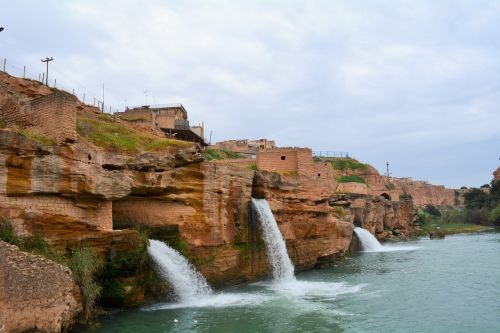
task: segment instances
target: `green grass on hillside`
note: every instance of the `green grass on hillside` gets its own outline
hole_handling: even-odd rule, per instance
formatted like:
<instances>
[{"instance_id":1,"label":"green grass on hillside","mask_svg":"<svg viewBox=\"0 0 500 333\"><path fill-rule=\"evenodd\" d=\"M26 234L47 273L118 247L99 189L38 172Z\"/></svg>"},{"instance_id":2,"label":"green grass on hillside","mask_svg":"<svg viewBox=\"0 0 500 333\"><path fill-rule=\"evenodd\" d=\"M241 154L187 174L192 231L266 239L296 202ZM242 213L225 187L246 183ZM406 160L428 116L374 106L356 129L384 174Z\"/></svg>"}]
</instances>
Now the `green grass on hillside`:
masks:
<instances>
[{"instance_id":1,"label":"green grass on hillside","mask_svg":"<svg viewBox=\"0 0 500 333\"><path fill-rule=\"evenodd\" d=\"M205 158L207 161L216 160L236 159L240 159L245 157L239 153L227 150L221 149L216 149L206 148L205 151Z\"/></svg>"},{"instance_id":2,"label":"green grass on hillside","mask_svg":"<svg viewBox=\"0 0 500 333\"><path fill-rule=\"evenodd\" d=\"M34 134L29 131L25 129L21 129L20 131L19 129L19 135L20 134L27 139L30 140L34 141L43 146L49 146L54 145L56 144L56 140L40 135Z\"/></svg>"},{"instance_id":3,"label":"green grass on hillside","mask_svg":"<svg viewBox=\"0 0 500 333\"><path fill-rule=\"evenodd\" d=\"M348 176L342 176L338 178L338 182L341 183L345 183L354 182L366 184L366 182L361 177L354 175L350 175Z\"/></svg>"},{"instance_id":4,"label":"green grass on hillside","mask_svg":"<svg viewBox=\"0 0 500 333\"><path fill-rule=\"evenodd\" d=\"M176 140L165 138L159 138L127 127L119 123L114 123L111 118L101 115L96 118L92 118L87 116L77 116L77 130L79 135L86 138L98 146L115 151L133 152L144 151L164 151L173 148L178 148L189 147L192 143L184 141Z\"/></svg>"},{"instance_id":5,"label":"green grass on hillside","mask_svg":"<svg viewBox=\"0 0 500 333\"><path fill-rule=\"evenodd\" d=\"M329 158L329 161L334 169L343 171L348 170L357 170L362 171L367 169L369 164L365 164L358 161L352 158Z\"/></svg>"}]
</instances>

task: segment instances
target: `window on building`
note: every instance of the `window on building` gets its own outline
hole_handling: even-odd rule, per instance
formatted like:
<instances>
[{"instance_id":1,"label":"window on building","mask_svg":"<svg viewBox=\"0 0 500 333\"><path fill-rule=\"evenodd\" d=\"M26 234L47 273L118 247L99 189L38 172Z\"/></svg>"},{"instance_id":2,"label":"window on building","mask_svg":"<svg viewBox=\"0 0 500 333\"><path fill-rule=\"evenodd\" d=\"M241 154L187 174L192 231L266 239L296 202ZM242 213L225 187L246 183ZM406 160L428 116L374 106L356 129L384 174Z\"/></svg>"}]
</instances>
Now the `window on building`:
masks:
<instances>
[{"instance_id":1,"label":"window on building","mask_svg":"<svg viewBox=\"0 0 500 333\"><path fill-rule=\"evenodd\" d=\"M281 160L286 160L286 156L281 156Z\"/></svg>"}]
</instances>

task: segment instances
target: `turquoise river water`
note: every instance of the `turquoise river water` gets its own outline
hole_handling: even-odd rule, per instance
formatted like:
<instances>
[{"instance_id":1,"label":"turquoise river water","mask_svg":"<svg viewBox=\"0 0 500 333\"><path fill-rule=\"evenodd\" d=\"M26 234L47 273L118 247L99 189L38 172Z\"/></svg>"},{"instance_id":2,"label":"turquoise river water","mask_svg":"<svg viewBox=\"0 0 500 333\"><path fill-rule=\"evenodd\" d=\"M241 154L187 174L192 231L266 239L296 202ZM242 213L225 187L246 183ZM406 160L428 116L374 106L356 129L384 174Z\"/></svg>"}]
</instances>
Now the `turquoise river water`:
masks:
<instances>
[{"instance_id":1,"label":"turquoise river water","mask_svg":"<svg viewBox=\"0 0 500 333\"><path fill-rule=\"evenodd\" d=\"M442 240L421 239L414 242L398 244L398 248L411 247L414 249L371 253L362 252L348 258L334 267L296 274L297 281L279 283L268 281L262 281L235 288L226 289L208 297L202 297L192 302L159 304L135 310L117 312L101 318L102 326L93 332L101 333L150 332L211 332L215 333L278 332L500 332L500 233L496 231L450 236Z\"/></svg>"}]
</instances>

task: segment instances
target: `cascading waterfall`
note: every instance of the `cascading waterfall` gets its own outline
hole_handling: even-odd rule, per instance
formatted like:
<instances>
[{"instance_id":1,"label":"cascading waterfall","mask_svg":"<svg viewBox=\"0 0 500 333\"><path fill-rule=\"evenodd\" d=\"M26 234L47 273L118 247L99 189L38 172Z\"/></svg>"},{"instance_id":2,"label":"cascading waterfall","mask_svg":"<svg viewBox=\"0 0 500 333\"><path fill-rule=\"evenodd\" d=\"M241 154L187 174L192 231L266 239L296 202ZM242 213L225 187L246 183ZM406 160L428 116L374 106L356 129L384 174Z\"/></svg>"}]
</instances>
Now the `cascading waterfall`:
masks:
<instances>
[{"instance_id":1,"label":"cascading waterfall","mask_svg":"<svg viewBox=\"0 0 500 333\"><path fill-rule=\"evenodd\" d=\"M355 231L358 237L361 242L363 249L364 250L370 252L377 252L384 251L384 248L376 238L367 230L359 227L355 227L354 231Z\"/></svg>"},{"instance_id":2,"label":"cascading waterfall","mask_svg":"<svg viewBox=\"0 0 500 333\"><path fill-rule=\"evenodd\" d=\"M278 227L275 219L266 199L260 199L252 198L252 206L258 214L261 222L262 233L262 237L266 245L267 253L272 270L274 280L287 281L295 280L294 273L294 267L288 255L285 242Z\"/></svg>"},{"instance_id":3,"label":"cascading waterfall","mask_svg":"<svg viewBox=\"0 0 500 333\"><path fill-rule=\"evenodd\" d=\"M160 273L164 279L168 281L175 293L181 301L193 301L198 297L211 295L213 292L202 275L188 262L186 258L163 242L156 240L149 240L148 253L158 266Z\"/></svg>"}]
</instances>

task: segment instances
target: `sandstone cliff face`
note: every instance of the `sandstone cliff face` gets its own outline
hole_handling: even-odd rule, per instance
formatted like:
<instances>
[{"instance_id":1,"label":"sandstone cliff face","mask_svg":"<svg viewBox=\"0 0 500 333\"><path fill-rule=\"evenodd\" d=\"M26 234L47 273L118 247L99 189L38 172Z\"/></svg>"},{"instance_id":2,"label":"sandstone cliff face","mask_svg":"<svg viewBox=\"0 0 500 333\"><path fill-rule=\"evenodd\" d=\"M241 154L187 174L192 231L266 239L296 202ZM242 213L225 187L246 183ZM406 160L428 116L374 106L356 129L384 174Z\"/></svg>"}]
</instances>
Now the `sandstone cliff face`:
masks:
<instances>
[{"instance_id":1,"label":"sandstone cliff face","mask_svg":"<svg viewBox=\"0 0 500 333\"><path fill-rule=\"evenodd\" d=\"M339 184L338 192L364 194L379 196L384 196L394 201L399 201L401 197L405 194L411 195L413 203L415 207L422 207L428 204L440 207L452 207L457 205L455 190L446 188L443 186L430 184L423 181L417 181L410 178L390 178L390 186L386 176L381 176L377 170L371 166L367 165L365 169L361 170L347 170L345 173L359 176L366 182L367 186L366 190L355 183ZM337 169L336 175L343 175Z\"/></svg>"},{"instance_id":2,"label":"sandstone cliff face","mask_svg":"<svg viewBox=\"0 0 500 333\"><path fill-rule=\"evenodd\" d=\"M414 225L417 215L417 211L413 206L411 201L403 201L397 202L389 200L379 196L351 195L347 194L334 196L331 200L331 205L345 207L349 212L354 225L361 227L368 230L380 240L393 238L393 236L399 236L399 238L414 237Z\"/></svg>"},{"instance_id":3,"label":"sandstone cliff face","mask_svg":"<svg viewBox=\"0 0 500 333\"><path fill-rule=\"evenodd\" d=\"M261 249L255 248L256 228L248 223L248 209L252 191L253 171L247 168L214 162L202 162L155 174L135 173L132 194L113 203L113 212L115 228L127 228L133 226L145 226L150 230L152 238L158 238L166 241L188 256L209 281L218 286L227 285L255 279L265 274L267 269Z\"/></svg>"},{"instance_id":4,"label":"sandstone cliff face","mask_svg":"<svg viewBox=\"0 0 500 333\"><path fill-rule=\"evenodd\" d=\"M300 270L306 269L329 262L345 255L350 243L354 226L348 221L344 221L335 216L333 209L329 206L329 199L335 188L335 182L326 180L303 177L285 177L278 174L263 171L257 173L254 182L254 196L266 198L273 212L279 227L286 242L289 255L296 268Z\"/></svg>"},{"instance_id":5,"label":"sandstone cliff face","mask_svg":"<svg viewBox=\"0 0 500 333\"><path fill-rule=\"evenodd\" d=\"M15 246L0 241L0 331L5 333L30 331L43 332L61 332L72 324L76 315L81 311L80 291L73 278L69 269L40 256L29 254L21 251Z\"/></svg>"}]
</instances>

